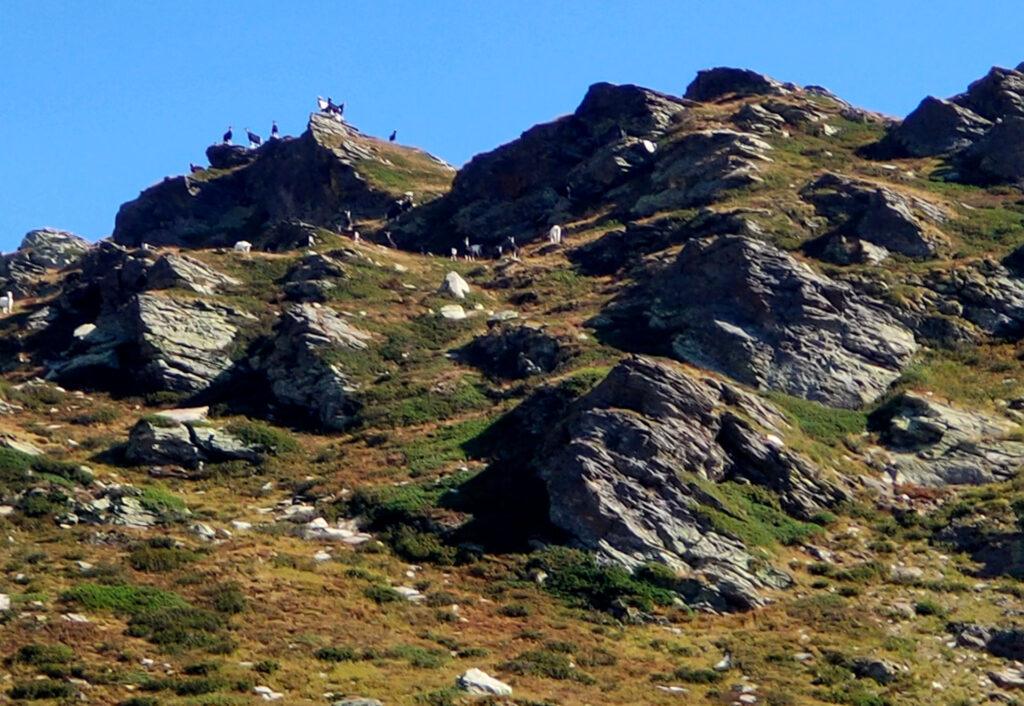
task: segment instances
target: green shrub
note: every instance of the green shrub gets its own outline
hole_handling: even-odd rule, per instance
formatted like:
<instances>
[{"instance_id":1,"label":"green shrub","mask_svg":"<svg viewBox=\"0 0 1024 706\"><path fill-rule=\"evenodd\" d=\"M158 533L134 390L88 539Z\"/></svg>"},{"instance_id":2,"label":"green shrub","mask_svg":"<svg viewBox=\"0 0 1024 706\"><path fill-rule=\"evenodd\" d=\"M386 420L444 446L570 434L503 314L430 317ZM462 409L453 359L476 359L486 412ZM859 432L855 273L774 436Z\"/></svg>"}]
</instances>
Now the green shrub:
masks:
<instances>
[{"instance_id":1,"label":"green shrub","mask_svg":"<svg viewBox=\"0 0 1024 706\"><path fill-rule=\"evenodd\" d=\"M355 661L359 659L357 652L352 647L342 646L330 646L318 649L314 653L314 657L320 660L330 662L340 662Z\"/></svg>"},{"instance_id":2,"label":"green shrub","mask_svg":"<svg viewBox=\"0 0 1024 706\"><path fill-rule=\"evenodd\" d=\"M24 700L56 699L73 697L75 691L71 684L60 681L46 679L19 683L8 692L13 699Z\"/></svg>"},{"instance_id":3,"label":"green shrub","mask_svg":"<svg viewBox=\"0 0 1024 706\"><path fill-rule=\"evenodd\" d=\"M528 605L517 603L501 606L498 611L503 616L515 618L523 618L531 615L532 611Z\"/></svg>"},{"instance_id":4,"label":"green shrub","mask_svg":"<svg viewBox=\"0 0 1024 706\"><path fill-rule=\"evenodd\" d=\"M575 604L599 610L609 610L621 604L632 605L648 611L653 605L670 605L675 597L675 593L631 574L628 570L616 565L603 566L598 564L593 556L577 550L560 547L551 547L534 554L529 563L529 568L541 569L549 575L543 586L546 590Z\"/></svg>"},{"instance_id":5,"label":"green shrub","mask_svg":"<svg viewBox=\"0 0 1024 706\"><path fill-rule=\"evenodd\" d=\"M186 505L184 501L164 487L157 485L151 485L144 488L139 499L141 505L148 510L155 513L180 513L186 510Z\"/></svg>"},{"instance_id":6,"label":"green shrub","mask_svg":"<svg viewBox=\"0 0 1024 706\"><path fill-rule=\"evenodd\" d=\"M767 396L786 412L788 417L807 435L825 444L836 445L849 435L858 434L867 428L867 415L858 411L828 407L819 403L779 393L771 393Z\"/></svg>"},{"instance_id":7,"label":"green shrub","mask_svg":"<svg viewBox=\"0 0 1024 706\"><path fill-rule=\"evenodd\" d=\"M104 406L78 414L70 420L73 424L86 426L100 424L110 424L117 421L121 416L121 411L114 407Z\"/></svg>"},{"instance_id":8,"label":"green shrub","mask_svg":"<svg viewBox=\"0 0 1024 706\"><path fill-rule=\"evenodd\" d=\"M243 612L247 606L247 598L240 585L234 582L225 582L217 585L210 589L207 594L213 608L220 613L235 614Z\"/></svg>"},{"instance_id":9,"label":"green shrub","mask_svg":"<svg viewBox=\"0 0 1024 706\"><path fill-rule=\"evenodd\" d=\"M124 584L114 584L110 585L91 583L83 583L75 586L62 594L62 600L76 604L88 610L107 610L129 616L142 612L163 609L188 607L187 601L179 595L153 587Z\"/></svg>"},{"instance_id":10,"label":"green shrub","mask_svg":"<svg viewBox=\"0 0 1024 706\"><path fill-rule=\"evenodd\" d=\"M593 683L593 678L576 668L568 655L541 649L524 652L499 666L501 670L524 676L535 676L559 680L571 680L583 683Z\"/></svg>"},{"instance_id":11,"label":"green shrub","mask_svg":"<svg viewBox=\"0 0 1024 706\"><path fill-rule=\"evenodd\" d=\"M64 645L29 644L20 647L15 656L15 661L24 664L36 665L55 664L65 664L74 660L74 653L72 649Z\"/></svg>"},{"instance_id":12,"label":"green shrub","mask_svg":"<svg viewBox=\"0 0 1024 706\"><path fill-rule=\"evenodd\" d=\"M257 673L270 675L278 671L280 667L279 661L271 660L263 660L256 662L253 666L253 670L257 672Z\"/></svg>"},{"instance_id":13,"label":"green shrub","mask_svg":"<svg viewBox=\"0 0 1024 706\"><path fill-rule=\"evenodd\" d=\"M947 613L946 609L933 600L927 599L923 599L915 603L914 610L918 616L943 616Z\"/></svg>"},{"instance_id":14,"label":"green shrub","mask_svg":"<svg viewBox=\"0 0 1024 706\"><path fill-rule=\"evenodd\" d=\"M26 517L37 518L57 514L63 511L68 499L66 495L55 489L48 492L32 492L27 494L19 501L18 506L21 511Z\"/></svg>"},{"instance_id":15,"label":"green shrub","mask_svg":"<svg viewBox=\"0 0 1024 706\"><path fill-rule=\"evenodd\" d=\"M404 600L403 596L392 588L388 586L380 584L375 584L364 589L364 595L379 604L400 602Z\"/></svg>"},{"instance_id":16,"label":"green shrub","mask_svg":"<svg viewBox=\"0 0 1024 706\"><path fill-rule=\"evenodd\" d=\"M293 436L285 431L257 421L237 421L227 425L227 431L237 437L247 445L257 447L275 455L293 453L299 450L299 444Z\"/></svg>"},{"instance_id":17,"label":"green shrub","mask_svg":"<svg viewBox=\"0 0 1024 706\"><path fill-rule=\"evenodd\" d=\"M223 617L214 612L189 606L172 607L144 610L134 614L129 620L127 634L134 637L142 637L157 645L190 648L201 648L220 647L222 639L218 633L227 626Z\"/></svg>"},{"instance_id":18,"label":"green shrub","mask_svg":"<svg viewBox=\"0 0 1024 706\"><path fill-rule=\"evenodd\" d=\"M164 547L142 546L132 550L128 557L129 564L138 571L151 572L161 572L172 571L199 559L201 555L193 551L177 547Z\"/></svg>"},{"instance_id":19,"label":"green shrub","mask_svg":"<svg viewBox=\"0 0 1024 706\"><path fill-rule=\"evenodd\" d=\"M454 562L456 552L455 548L444 544L436 535L430 533L417 531L407 526L400 526L386 533L383 537L398 555L410 562L417 563L434 563L448 566Z\"/></svg>"},{"instance_id":20,"label":"green shrub","mask_svg":"<svg viewBox=\"0 0 1024 706\"><path fill-rule=\"evenodd\" d=\"M723 674L712 669L702 668L693 668L682 666L672 671L672 677L677 680L693 684L711 684L719 682L723 678Z\"/></svg>"}]
</instances>

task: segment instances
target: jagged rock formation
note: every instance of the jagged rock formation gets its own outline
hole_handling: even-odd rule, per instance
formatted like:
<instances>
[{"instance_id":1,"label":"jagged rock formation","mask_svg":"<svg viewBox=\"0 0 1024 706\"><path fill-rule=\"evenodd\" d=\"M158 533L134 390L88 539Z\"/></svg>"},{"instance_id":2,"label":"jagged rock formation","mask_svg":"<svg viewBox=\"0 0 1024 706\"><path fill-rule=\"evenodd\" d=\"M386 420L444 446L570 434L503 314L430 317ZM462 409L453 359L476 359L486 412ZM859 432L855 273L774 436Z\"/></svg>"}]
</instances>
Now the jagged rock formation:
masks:
<instances>
[{"instance_id":1,"label":"jagged rock formation","mask_svg":"<svg viewBox=\"0 0 1024 706\"><path fill-rule=\"evenodd\" d=\"M959 409L940 403L921 395L907 392L881 410L877 415L883 442L890 453L886 469L894 482L931 486L966 484L977 485L1005 480L1015 476L1024 461L1024 442L1010 440L1016 428L1011 422L984 413Z\"/></svg>"},{"instance_id":2,"label":"jagged rock formation","mask_svg":"<svg viewBox=\"0 0 1024 706\"><path fill-rule=\"evenodd\" d=\"M99 318L89 333L73 343L70 349L48 364L48 378L68 383L94 385L104 380L115 386L128 385L140 390L197 393L207 388L233 365L232 350L244 327L257 321L253 315L234 307L202 300L142 293L132 297L121 307Z\"/></svg>"},{"instance_id":3,"label":"jagged rock formation","mask_svg":"<svg viewBox=\"0 0 1024 706\"><path fill-rule=\"evenodd\" d=\"M257 247L276 242L281 236L271 231L279 224L300 220L316 226L330 227L347 209L357 217L382 218L400 192L376 180L376 175L396 168L388 157L393 154L411 165L407 171L436 190L442 190L452 175L451 167L419 150L392 145L368 137L328 115L314 113L305 132L300 137L266 141L260 148L242 153L238 147L220 146L210 152L212 168L199 173L169 178L143 192L138 199L124 204L118 212L112 238L118 244L135 247L142 244L205 247L230 245L239 240L248 240Z\"/></svg>"},{"instance_id":4,"label":"jagged rock formation","mask_svg":"<svg viewBox=\"0 0 1024 706\"><path fill-rule=\"evenodd\" d=\"M688 243L673 263L608 309L597 323L614 332L617 338L668 351L676 358L726 374L746 384L763 389L773 389L838 407L858 407L880 396L918 349L911 332L872 298L858 294L851 287L817 273L767 243L740 236L721 236Z\"/></svg>"},{"instance_id":5,"label":"jagged rock formation","mask_svg":"<svg viewBox=\"0 0 1024 706\"><path fill-rule=\"evenodd\" d=\"M284 311L270 339L266 342L267 350L256 355L249 364L267 379L269 397L277 407L299 419L309 420L321 428L335 430L342 429L352 424L360 407L352 384L337 359L348 353L363 351L371 340L368 334L352 326L331 309L313 304L294 304Z\"/></svg>"},{"instance_id":6,"label":"jagged rock formation","mask_svg":"<svg viewBox=\"0 0 1024 706\"><path fill-rule=\"evenodd\" d=\"M57 270L70 266L81 258L91 247L90 243L82 238L69 232L50 228L44 228L31 231L27 233L16 251L0 257L0 291L12 291L19 297L40 294L49 288L39 279L49 270Z\"/></svg>"},{"instance_id":7,"label":"jagged rock formation","mask_svg":"<svg viewBox=\"0 0 1024 706\"><path fill-rule=\"evenodd\" d=\"M844 264L855 260L843 257L840 253L852 252L865 254L865 258L884 259L884 254L873 250L870 246L914 258L922 259L934 257L945 238L932 226L945 222L948 218L942 209L920 198L905 195L888 188L826 172L801 190L801 197L812 204L819 214L827 218L833 226L830 232L806 246L807 252Z\"/></svg>"},{"instance_id":8,"label":"jagged rock formation","mask_svg":"<svg viewBox=\"0 0 1024 706\"><path fill-rule=\"evenodd\" d=\"M843 492L823 478L810 463L783 448L777 437L766 435L784 423L778 414L759 399L712 379L698 379L670 365L641 357L621 362L598 387L570 407L565 420L537 454L535 464L548 492L551 522L569 534L576 543L632 567L650 560L665 563L702 581L690 600L722 607L747 608L763 603L768 589L786 586L789 579L775 569L758 569L741 542L715 528L700 506L718 504L701 482L740 478L779 491L787 509L805 518L845 497Z\"/></svg>"},{"instance_id":9,"label":"jagged rock formation","mask_svg":"<svg viewBox=\"0 0 1024 706\"><path fill-rule=\"evenodd\" d=\"M683 107L678 99L636 86L601 83L592 85L574 114L530 129L515 141L475 157L459 171L449 193L424 214L414 212L394 226L393 233L398 243L413 250L425 247L441 251L468 238L477 243L496 247L512 236L524 243L544 236L549 226L568 216L577 201L591 202L639 176L658 155L656 143Z\"/></svg>"},{"instance_id":10,"label":"jagged rock formation","mask_svg":"<svg viewBox=\"0 0 1024 706\"><path fill-rule=\"evenodd\" d=\"M971 183L1013 183L1024 178L1024 152L1020 147L1024 129L1024 76L1019 65L1015 70L995 66L982 78L970 84L965 92L946 101L929 96L900 124L893 127L878 147L882 154L898 156L924 156L943 155L949 158L954 170L948 177Z\"/></svg>"}]
</instances>

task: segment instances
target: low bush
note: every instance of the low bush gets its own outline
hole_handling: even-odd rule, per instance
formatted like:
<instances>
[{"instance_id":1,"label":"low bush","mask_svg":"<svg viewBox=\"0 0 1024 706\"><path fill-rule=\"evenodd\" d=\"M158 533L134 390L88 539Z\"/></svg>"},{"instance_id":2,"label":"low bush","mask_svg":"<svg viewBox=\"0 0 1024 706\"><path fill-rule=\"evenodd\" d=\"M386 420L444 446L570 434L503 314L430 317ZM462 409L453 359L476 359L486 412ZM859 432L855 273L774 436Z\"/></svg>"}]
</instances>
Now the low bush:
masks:
<instances>
[{"instance_id":1,"label":"low bush","mask_svg":"<svg viewBox=\"0 0 1024 706\"><path fill-rule=\"evenodd\" d=\"M257 421L236 421L227 426L226 430L248 445L258 447L274 455L293 453L299 450L299 445L296 439L288 432Z\"/></svg>"},{"instance_id":2,"label":"low bush","mask_svg":"<svg viewBox=\"0 0 1024 706\"><path fill-rule=\"evenodd\" d=\"M65 682L47 679L18 683L9 692L10 697L17 700L33 700L70 698L74 695L75 691L72 685Z\"/></svg>"},{"instance_id":3,"label":"low bush","mask_svg":"<svg viewBox=\"0 0 1024 706\"><path fill-rule=\"evenodd\" d=\"M544 584L546 590L577 605L599 610L609 610L623 604L649 610L655 605L670 605L676 596L674 592L640 577L617 565L600 566L592 556L578 550L559 547L551 547L535 554L528 563L528 569L541 569L547 573L548 577Z\"/></svg>"},{"instance_id":4,"label":"low bush","mask_svg":"<svg viewBox=\"0 0 1024 706\"><path fill-rule=\"evenodd\" d=\"M505 671L524 676L535 676L559 680L571 680L589 684L594 682L592 677L576 668L568 655L561 653L540 649L525 652L502 664L499 668Z\"/></svg>"}]
</instances>

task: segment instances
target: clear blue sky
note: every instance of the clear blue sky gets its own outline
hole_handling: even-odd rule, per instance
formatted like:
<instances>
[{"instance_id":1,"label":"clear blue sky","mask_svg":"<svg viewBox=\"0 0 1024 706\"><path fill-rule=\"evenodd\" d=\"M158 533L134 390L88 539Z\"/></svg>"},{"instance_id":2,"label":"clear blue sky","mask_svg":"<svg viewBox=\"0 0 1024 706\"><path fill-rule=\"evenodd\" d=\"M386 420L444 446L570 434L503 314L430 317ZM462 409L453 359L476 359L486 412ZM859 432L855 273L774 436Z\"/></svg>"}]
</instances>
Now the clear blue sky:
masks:
<instances>
[{"instance_id":1,"label":"clear blue sky","mask_svg":"<svg viewBox=\"0 0 1024 706\"><path fill-rule=\"evenodd\" d=\"M29 228L47 225L69 229L93 239L109 235L118 205L166 175L186 172L189 161L202 162L204 150L230 124L267 134L272 118L290 135L301 132L318 93L347 103L346 118L365 131L382 136L397 128L400 141L422 147L458 165L474 155L511 139L530 126L573 110L591 82L630 82L680 94L698 69L718 65L746 66L792 82L823 84L855 104L901 116L926 94L953 95L994 64L1013 66L1024 59L1024 2L1016 1L977 3L949 0L815 0L606 2L602 1L376 0L219 2L215 0L0 0L0 136L0 249L11 250Z\"/></svg>"}]
</instances>

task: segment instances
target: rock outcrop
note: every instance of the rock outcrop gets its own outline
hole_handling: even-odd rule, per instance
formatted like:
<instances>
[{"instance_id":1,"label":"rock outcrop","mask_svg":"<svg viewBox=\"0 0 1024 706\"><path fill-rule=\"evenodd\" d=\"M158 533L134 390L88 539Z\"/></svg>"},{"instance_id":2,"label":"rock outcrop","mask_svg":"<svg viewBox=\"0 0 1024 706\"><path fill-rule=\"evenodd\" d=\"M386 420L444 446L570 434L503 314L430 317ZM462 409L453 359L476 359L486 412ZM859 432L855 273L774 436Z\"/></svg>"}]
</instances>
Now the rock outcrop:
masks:
<instances>
[{"instance_id":1,"label":"rock outcrop","mask_svg":"<svg viewBox=\"0 0 1024 706\"><path fill-rule=\"evenodd\" d=\"M460 357L468 363L480 368L493 377L515 379L553 371L573 356L574 348L570 341L547 332L543 327L535 325L497 322L485 335L479 337L460 350Z\"/></svg>"},{"instance_id":2,"label":"rock outcrop","mask_svg":"<svg viewBox=\"0 0 1024 706\"><path fill-rule=\"evenodd\" d=\"M442 190L452 176L451 167L421 151L393 145L367 137L345 123L320 113L311 116L307 130L300 137L270 140L254 151L222 145L210 152L212 169L184 176L171 177L143 192L138 199L124 204L118 212L112 238L118 244L135 247L143 244L194 247L229 246L239 240L247 240L259 248L279 237L273 231L276 225L300 220L316 226L330 227L347 209L357 217L383 218L393 201L405 188L395 191L385 182L375 182L375 174L391 171L406 179L412 175L435 192ZM407 175L388 156L399 158L409 166Z\"/></svg>"},{"instance_id":3,"label":"rock outcrop","mask_svg":"<svg viewBox=\"0 0 1024 706\"><path fill-rule=\"evenodd\" d=\"M721 236L687 243L675 261L619 300L596 321L608 334L642 349L662 350L683 361L723 373L757 388L777 390L833 406L857 408L881 395L918 349L911 331L870 297L816 272L771 245L747 237Z\"/></svg>"},{"instance_id":4,"label":"rock outcrop","mask_svg":"<svg viewBox=\"0 0 1024 706\"><path fill-rule=\"evenodd\" d=\"M698 581L690 602L745 609L765 602L765 590L787 586L789 578L772 568L758 568L741 542L716 528L703 506L729 513L714 496L713 482L739 478L778 491L787 509L805 518L846 497L809 463L786 449L774 434L784 422L777 412L757 398L711 378L697 379L672 365L636 357L619 364L601 384L570 407L562 424L550 433L534 462L548 492L551 523L565 531L577 544L631 567L650 561L665 563Z\"/></svg>"},{"instance_id":5,"label":"rock outcrop","mask_svg":"<svg viewBox=\"0 0 1024 706\"><path fill-rule=\"evenodd\" d=\"M117 388L127 386L138 391L166 391L196 393L206 389L233 365L232 352L244 328L255 323L256 317L240 309L206 300L143 293L132 296L123 306L97 319L94 329L72 343L70 349L48 364L48 377L73 384L92 386L106 382Z\"/></svg>"},{"instance_id":6,"label":"rock outcrop","mask_svg":"<svg viewBox=\"0 0 1024 706\"><path fill-rule=\"evenodd\" d=\"M751 70L727 67L718 67L699 71L684 93L686 99L703 102L711 101L726 97L741 97L755 95L781 95L791 92L791 88L769 77Z\"/></svg>"},{"instance_id":7,"label":"rock outcrop","mask_svg":"<svg viewBox=\"0 0 1024 706\"><path fill-rule=\"evenodd\" d=\"M341 361L345 355L357 354L366 348L372 337L351 325L332 309L311 304L294 304L285 309L265 349L248 364L266 378L268 395L275 407L288 412L295 418L305 420L321 428L335 430L344 429L354 421L360 407L353 384L345 373Z\"/></svg>"},{"instance_id":8,"label":"rock outcrop","mask_svg":"<svg viewBox=\"0 0 1024 706\"><path fill-rule=\"evenodd\" d=\"M980 412L963 410L937 402L923 395L907 392L876 413L876 423L881 429L881 439L889 453L889 460L885 469L894 482L930 486L963 485L978 485L1006 480L1014 476L1024 462L1024 443L1011 439L1016 427L1010 421Z\"/></svg>"},{"instance_id":9,"label":"rock outcrop","mask_svg":"<svg viewBox=\"0 0 1024 706\"><path fill-rule=\"evenodd\" d=\"M836 261L838 253L852 252L868 259L883 257L880 253L862 245L851 251L847 248L836 249L836 240L861 241L882 249L913 258L922 259L933 257L945 241L943 236L933 226L948 220L945 212L939 207L920 198L903 194L887 187L826 172L801 190L800 196L813 205L819 214L827 218L833 226L831 232L807 245L807 252Z\"/></svg>"},{"instance_id":10,"label":"rock outcrop","mask_svg":"<svg viewBox=\"0 0 1024 706\"><path fill-rule=\"evenodd\" d=\"M93 246L82 238L69 232L50 228L44 228L31 231L27 233L16 251L0 257L0 292L11 291L18 297L38 295L47 292L50 288L41 279L48 270L59 270L74 264Z\"/></svg>"},{"instance_id":11,"label":"rock outcrop","mask_svg":"<svg viewBox=\"0 0 1024 706\"><path fill-rule=\"evenodd\" d=\"M143 419L136 423L131 430L125 449L125 457L128 462L141 465L172 465L194 469L205 463L239 460L255 463L272 450L248 444L230 432L204 423L200 424L194 421L175 422L162 416L155 419Z\"/></svg>"},{"instance_id":12,"label":"rock outcrop","mask_svg":"<svg viewBox=\"0 0 1024 706\"><path fill-rule=\"evenodd\" d=\"M969 109L951 101L928 96L902 122L891 130L887 139L896 154L914 157L921 157L953 153L971 144L982 136L993 124Z\"/></svg>"},{"instance_id":13,"label":"rock outcrop","mask_svg":"<svg viewBox=\"0 0 1024 706\"><path fill-rule=\"evenodd\" d=\"M346 278L346 273L341 263L329 255L317 253L305 256L289 269L284 278L284 292L287 298L295 301L316 302L326 302L337 285L336 281Z\"/></svg>"}]
</instances>

